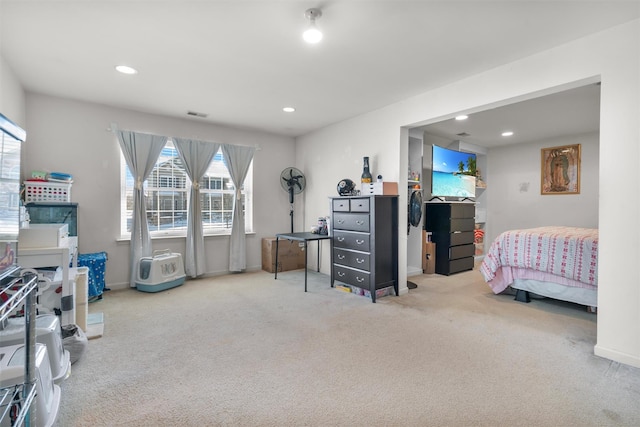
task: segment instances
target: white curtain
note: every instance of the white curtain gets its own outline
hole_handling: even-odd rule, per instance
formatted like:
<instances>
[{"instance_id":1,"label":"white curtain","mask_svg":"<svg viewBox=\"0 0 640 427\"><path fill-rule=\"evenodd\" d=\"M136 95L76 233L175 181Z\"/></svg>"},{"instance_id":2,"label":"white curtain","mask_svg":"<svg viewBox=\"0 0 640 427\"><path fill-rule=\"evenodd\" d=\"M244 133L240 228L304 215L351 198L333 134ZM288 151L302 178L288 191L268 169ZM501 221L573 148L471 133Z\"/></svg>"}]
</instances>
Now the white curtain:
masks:
<instances>
[{"instance_id":1,"label":"white curtain","mask_svg":"<svg viewBox=\"0 0 640 427\"><path fill-rule=\"evenodd\" d=\"M222 147L224 157L235 188L235 192L231 234L230 239L230 253L229 270L233 272L239 272L246 269L246 254L245 221L241 201L241 189L255 152L255 147L239 146L223 144Z\"/></svg>"},{"instance_id":2,"label":"white curtain","mask_svg":"<svg viewBox=\"0 0 640 427\"><path fill-rule=\"evenodd\" d=\"M185 273L194 278L206 272L206 260L204 248L204 241L202 223L202 213L200 195L199 182L204 175L211 161L219 149L221 144L209 142L178 138L172 138L182 160L184 168L192 184L188 199L188 218L185 257Z\"/></svg>"},{"instance_id":3,"label":"white curtain","mask_svg":"<svg viewBox=\"0 0 640 427\"><path fill-rule=\"evenodd\" d=\"M139 258L152 255L152 248L147 219L145 197L143 189L143 184L153 169L160 154L167 141L167 137L121 130L116 129L115 132L128 167L135 180L133 192L133 212L130 251L130 286L135 288L136 272Z\"/></svg>"}]
</instances>

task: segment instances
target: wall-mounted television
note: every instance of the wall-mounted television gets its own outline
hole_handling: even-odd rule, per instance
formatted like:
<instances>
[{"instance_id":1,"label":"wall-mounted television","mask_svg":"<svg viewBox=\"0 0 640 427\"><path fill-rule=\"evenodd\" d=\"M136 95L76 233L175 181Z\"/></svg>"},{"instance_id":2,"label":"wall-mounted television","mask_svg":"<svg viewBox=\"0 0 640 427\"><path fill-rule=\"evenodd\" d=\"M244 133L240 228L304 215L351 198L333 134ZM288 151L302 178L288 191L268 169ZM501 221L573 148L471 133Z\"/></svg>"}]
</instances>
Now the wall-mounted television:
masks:
<instances>
[{"instance_id":1,"label":"wall-mounted television","mask_svg":"<svg viewBox=\"0 0 640 427\"><path fill-rule=\"evenodd\" d=\"M467 199L471 199L475 198L476 179L475 175L476 165L476 155L473 153L463 152L432 145L432 166L431 195L432 199L439 198L447 200L456 199L461 201Z\"/></svg>"}]
</instances>

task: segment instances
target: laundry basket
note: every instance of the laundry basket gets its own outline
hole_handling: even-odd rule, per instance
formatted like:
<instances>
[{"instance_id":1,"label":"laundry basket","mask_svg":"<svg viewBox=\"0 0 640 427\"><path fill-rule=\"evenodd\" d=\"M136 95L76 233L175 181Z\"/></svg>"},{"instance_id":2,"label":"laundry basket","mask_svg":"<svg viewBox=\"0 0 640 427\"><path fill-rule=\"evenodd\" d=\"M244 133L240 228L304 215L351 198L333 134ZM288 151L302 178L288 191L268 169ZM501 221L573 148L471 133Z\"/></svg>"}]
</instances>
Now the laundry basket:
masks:
<instances>
[{"instance_id":1,"label":"laundry basket","mask_svg":"<svg viewBox=\"0 0 640 427\"><path fill-rule=\"evenodd\" d=\"M102 298L103 291L105 290L105 283L106 263L108 257L106 252L97 252L99 253L79 254L78 257L78 267L88 267L88 300L91 302Z\"/></svg>"},{"instance_id":2,"label":"laundry basket","mask_svg":"<svg viewBox=\"0 0 640 427\"><path fill-rule=\"evenodd\" d=\"M71 198L71 188L72 184L68 183L33 181L25 181L25 203L34 202L70 202Z\"/></svg>"}]
</instances>

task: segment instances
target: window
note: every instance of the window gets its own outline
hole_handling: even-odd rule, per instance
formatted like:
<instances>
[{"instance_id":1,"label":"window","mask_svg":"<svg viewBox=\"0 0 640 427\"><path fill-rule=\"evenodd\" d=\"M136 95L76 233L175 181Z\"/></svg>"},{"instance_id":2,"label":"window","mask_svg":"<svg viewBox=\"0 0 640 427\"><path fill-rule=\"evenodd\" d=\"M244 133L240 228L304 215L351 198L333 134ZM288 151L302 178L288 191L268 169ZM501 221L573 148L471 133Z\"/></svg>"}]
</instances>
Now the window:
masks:
<instances>
[{"instance_id":1,"label":"window","mask_svg":"<svg viewBox=\"0 0 640 427\"><path fill-rule=\"evenodd\" d=\"M169 140L163 149L152 172L144 184L148 225L152 236L169 235L186 235L187 217L187 202L191 184L173 142ZM204 234L230 234L233 211L233 200L235 196L235 188L231 179L221 150L218 150L200 184L202 219ZM128 235L131 231L132 220L134 180L121 154L121 235ZM245 215L245 232L252 231L252 177L253 163L250 168L241 191L241 201Z\"/></svg>"}]
</instances>

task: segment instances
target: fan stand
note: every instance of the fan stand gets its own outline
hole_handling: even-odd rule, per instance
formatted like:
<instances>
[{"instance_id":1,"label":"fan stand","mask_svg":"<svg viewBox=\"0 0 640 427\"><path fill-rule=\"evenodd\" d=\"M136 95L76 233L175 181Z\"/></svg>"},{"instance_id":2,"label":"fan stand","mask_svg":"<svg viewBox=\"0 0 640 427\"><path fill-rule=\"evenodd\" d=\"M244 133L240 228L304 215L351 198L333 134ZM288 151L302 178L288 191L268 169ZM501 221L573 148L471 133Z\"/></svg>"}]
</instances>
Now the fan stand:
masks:
<instances>
[{"instance_id":1,"label":"fan stand","mask_svg":"<svg viewBox=\"0 0 640 427\"><path fill-rule=\"evenodd\" d=\"M289 192L290 212L291 233L295 232L294 231L294 191L293 187L289 187L288 192Z\"/></svg>"},{"instance_id":2,"label":"fan stand","mask_svg":"<svg viewBox=\"0 0 640 427\"><path fill-rule=\"evenodd\" d=\"M289 195L290 213L291 233L294 233L294 195L303 191L305 186L305 179L302 172L295 168L291 167L292 168L287 168L281 172L280 179L281 177L280 183L282 187Z\"/></svg>"}]
</instances>

